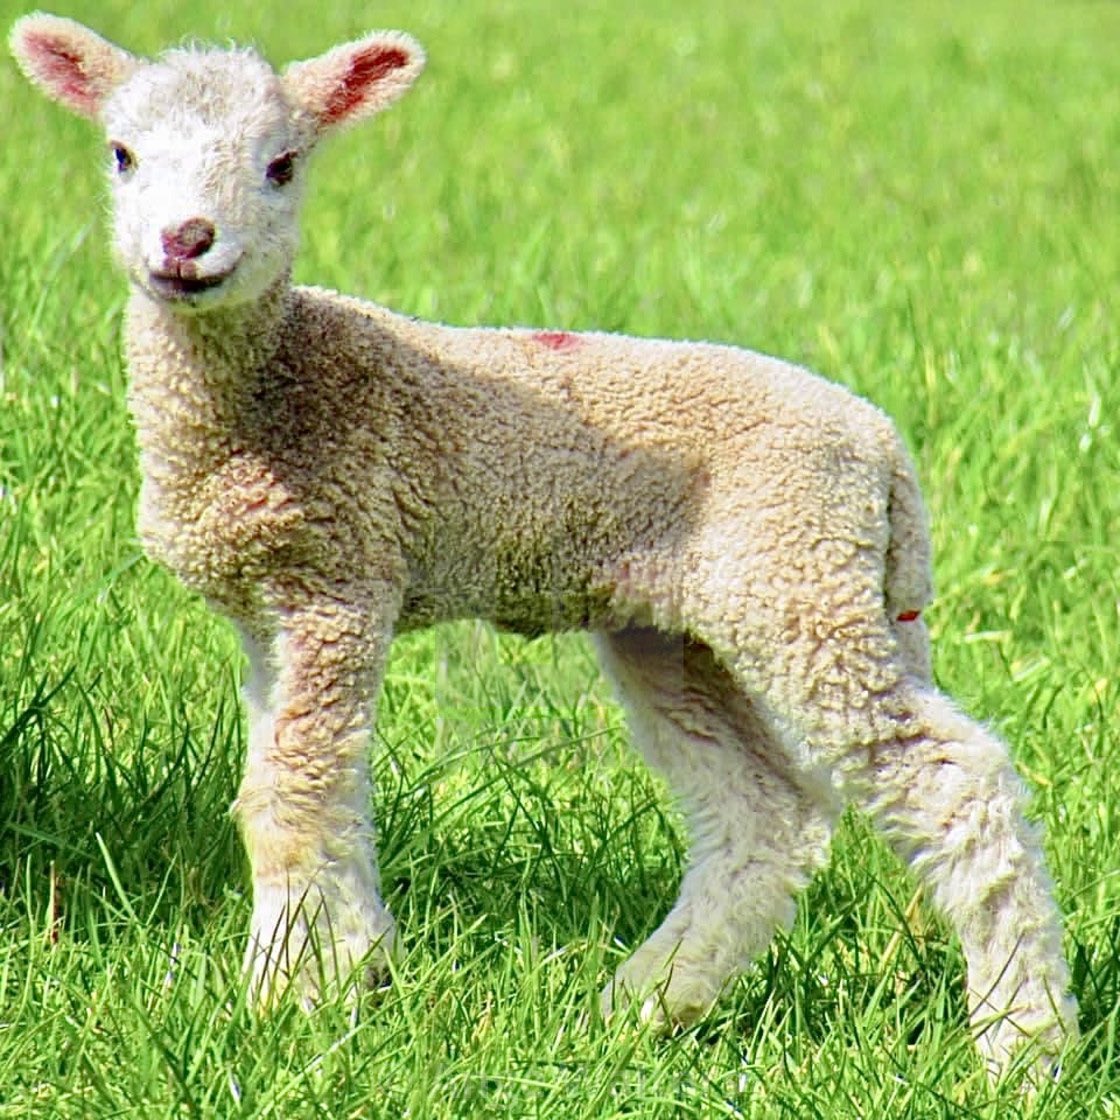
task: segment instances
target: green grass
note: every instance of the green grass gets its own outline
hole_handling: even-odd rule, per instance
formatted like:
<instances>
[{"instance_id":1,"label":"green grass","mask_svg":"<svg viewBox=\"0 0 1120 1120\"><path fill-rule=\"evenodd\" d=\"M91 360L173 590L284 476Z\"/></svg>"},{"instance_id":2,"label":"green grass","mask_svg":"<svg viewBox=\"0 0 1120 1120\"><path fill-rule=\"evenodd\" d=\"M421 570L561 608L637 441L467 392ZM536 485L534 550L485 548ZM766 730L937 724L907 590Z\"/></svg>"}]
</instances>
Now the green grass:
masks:
<instances>
[{"instance_id":1,"label":"green grass","mask_svg":"<svg viewBox=\"0 0 1120 1120\"><path fill-rule=\"evenodd\" d=\"M228 813L244 745L235 692L241 668L230 631L140 555L132 526L137 474L117 342L124 289L105 252L99 137L36 96L0 58L0 846L0 1117L1017 1117L1120 1117L1120 707L1117 533L1120 528L1118 265L1120 258L1120 5L1098 2L696 4L397 0L369 6L301 0L284 5L66 0L65 11L146 52L186 36L257 41L277 62L314 53L373 24L407 27L427 45L431 64L417 91L381 121L336 141L320 156L297 275L442 320L582 327L739 342L806 363L870 396L893 414L916 454L934 517L939 598L931 612L940 682L1006 735L1032 788L1063 910L1086 1038L1035 1104L987 1086L963 1022L961 960L949 935L859 819L844 823L831 867L804 895L796 924L700 1027L671 1039L581 1025L611 967L657 923L676 888L685 842L664 792L629 755L621 719L581 637L526 644L465 624L399 642L381 703L375 797L387 894L402 923L407 953L392 988L359 1006L250 1017L238 973L249 908L245 863ZM0 0L4 28L20 10Z\"/></svg>"}]
</instances>

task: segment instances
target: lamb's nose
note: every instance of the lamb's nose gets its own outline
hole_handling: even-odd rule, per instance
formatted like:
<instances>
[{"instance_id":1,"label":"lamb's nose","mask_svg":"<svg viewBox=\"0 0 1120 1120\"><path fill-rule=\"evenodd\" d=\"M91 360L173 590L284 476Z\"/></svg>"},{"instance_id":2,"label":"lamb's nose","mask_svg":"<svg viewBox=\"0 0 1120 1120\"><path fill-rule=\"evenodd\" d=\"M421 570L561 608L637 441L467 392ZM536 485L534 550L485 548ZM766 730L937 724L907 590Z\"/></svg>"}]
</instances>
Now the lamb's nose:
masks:
<instances>
[{"instance_id":1,"label":"lamb's nose","mask_svg":"<svg viewBox=\"0 0 1120 1120\"><path fill-rule=\"evenodd\" d=\"M162 247L167 257L172 260L182 261L194 259L205 254L214 243L216 231L212 222L202 218L191 218L177 227L164 230L161 235Z\"/></svg>"}]
</instances>

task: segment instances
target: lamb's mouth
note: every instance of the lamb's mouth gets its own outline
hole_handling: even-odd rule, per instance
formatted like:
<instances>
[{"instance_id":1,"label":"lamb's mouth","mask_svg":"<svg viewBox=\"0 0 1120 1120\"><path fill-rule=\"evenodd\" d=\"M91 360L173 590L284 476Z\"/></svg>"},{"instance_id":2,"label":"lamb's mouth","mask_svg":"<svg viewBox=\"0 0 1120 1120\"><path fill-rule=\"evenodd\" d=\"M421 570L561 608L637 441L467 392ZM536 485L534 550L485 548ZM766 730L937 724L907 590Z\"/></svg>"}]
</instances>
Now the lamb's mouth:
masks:
<instances>
[{"instance_id":1,"label":"lamb's mouth","mask_svg":"<svg viewBox=\"0 0 1120 1120\"><path fill-rule=\"evenodd\" d=\"M152 291L161 298L172 301L189 299L202 293L218 287L225 283L235 270L237 264L219 273L200 275L196 270L183 265L174 270L151 270L148 274L148 283Z\"/></svg>"}]
</instances>

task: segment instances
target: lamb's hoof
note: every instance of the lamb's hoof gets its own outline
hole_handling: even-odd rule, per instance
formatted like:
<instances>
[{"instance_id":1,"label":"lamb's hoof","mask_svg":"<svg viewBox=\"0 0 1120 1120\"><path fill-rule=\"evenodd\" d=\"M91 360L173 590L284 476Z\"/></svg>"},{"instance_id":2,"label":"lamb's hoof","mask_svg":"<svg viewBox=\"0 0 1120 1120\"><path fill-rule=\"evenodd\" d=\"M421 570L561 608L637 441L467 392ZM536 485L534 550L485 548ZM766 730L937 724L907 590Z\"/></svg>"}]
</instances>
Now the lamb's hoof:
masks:
<instances>
[{"instance_id":1,"label":"lamb's hoof","mask_svg":"<svg viewBox=\"0 0 1120 1120\"><path fill-rule=\"evenodd\" d=\"M1007 1017L985 1027L978 1036L977 1042L991 1082L995 1084L1008 1079L1017 1080L1027 1094L1033 1096L1044 1087L1059 1080L1062 1074L1062 1063L1066 1051L1079 1037L1075 1006L1068 998L1060 1006L1061 1016L1046 1019L1026 1030Z\"/></svg>"},{"instance_id":2,"label":"lamb's hoof","mask_svg":"<svg viewBox=\"0 0 1120 1120\"><path fill-rule=\"evenodd\" d=\"M261 888L258 884L244 967L248 977L251 1002L260 1011L269 1011L289 989L305 1010L338 995L353 1000L364 990L382 985L388 978L390 961L396 952L395 921L379 900L329 905L321 892L313 887L296 899L285 886Z\"/></svg>"},{"instance_id":3,"label":"lamb's hoof","mask_svg":"<svg viewBox=\"0 0 1120 1120\"><path fill-rule=\"evenodd\" d=\"M718 999L723 986L714 984L704 975L678 968L670 968L667 974L637 975L624 965L600 993L600 1011L605 1022L621 1014L636 1015L638 1021L658 1033L668 1034L677 1029L690 1027L705 1016Z\"/></svg>"}]
</instances>

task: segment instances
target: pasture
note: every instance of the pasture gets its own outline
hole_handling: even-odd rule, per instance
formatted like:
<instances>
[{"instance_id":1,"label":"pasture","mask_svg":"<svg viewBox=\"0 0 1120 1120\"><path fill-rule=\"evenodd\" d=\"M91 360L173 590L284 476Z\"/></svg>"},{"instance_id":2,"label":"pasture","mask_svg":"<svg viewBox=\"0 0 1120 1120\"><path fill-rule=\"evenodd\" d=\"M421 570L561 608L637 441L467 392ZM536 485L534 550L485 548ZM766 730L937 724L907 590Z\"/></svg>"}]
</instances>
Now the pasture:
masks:
<instances>
[{"instance_id":1,"label":"pasture","mask_svg":"<svg viewBox=\"0 0 1120 1120\"><path fill-rule=\"evenodd\" d=\"M1115 302L1120 272L1120 5L1088 2L891 5L870 0L770 5L509 2L243 5L64 0L55 8L144 53L187 38L255 43L278 64L379 26L405 28L426 46L430 63L416 90L383 117L327 144L317 157L297 276L445 322L579 328L732 342L798 361L852 387L891 413L914 453L932 514L938 594L930 613L939 683L1009 740L1046 836L1085 1033L1058 1082L1027 1101L1008 1086L991 1090L967 1035L960 954L912 881L856 815L837 834L832 865L802 896L795 925L700 1025L665 1040L626 1022L596 1022L597 991L617 962L657 924L674 895L687 840L664 790L629 753L623 719L579 634L524 642L468 621L399 640L381 699L374 774L383 882L406 948L392 986L360 1003L251 1015L239 971L250 906L243 852L228 812L245 750L236 694L242 667L232 632L140 553L133 526L137 477L118 336L125 289L104 244L101 137L31 90L6 54L0 59L0 1035L0 1117L884 1117L1120 1117L1120 564L1120 333ZM0 0L3 30L26 8Z\"/></svg>"}]
</instances>

